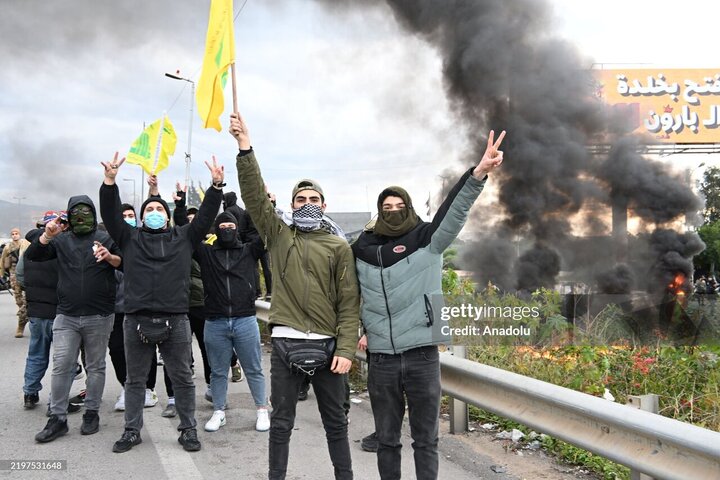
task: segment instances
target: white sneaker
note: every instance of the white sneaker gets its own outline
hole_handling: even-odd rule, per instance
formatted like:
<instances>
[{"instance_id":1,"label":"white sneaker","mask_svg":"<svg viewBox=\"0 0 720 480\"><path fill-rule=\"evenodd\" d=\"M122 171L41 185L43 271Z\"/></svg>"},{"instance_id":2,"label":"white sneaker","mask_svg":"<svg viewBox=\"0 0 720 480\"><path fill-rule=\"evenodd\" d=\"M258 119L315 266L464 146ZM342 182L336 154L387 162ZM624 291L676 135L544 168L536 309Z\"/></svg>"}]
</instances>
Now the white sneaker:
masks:
<instances>
[{"instance_id":1,"label":"white sneaker","mask_svg":"<svg viewBox=\"0 0 720 480\"><path fill-rule=\"evenodd\" d=\"M262 432L270 430L270 420L269 413L267 408L262 408L257 410L256 430Z\"/></svg>"},{"instance_id":2,"label":"white sneaker","mask_svg":"<svg viewBox=\"0 0 720 480\"><path fill-rule=\"evenodd\" d=\"M125 394L124 390L122 390L114 407L115 411L125 411Z\"/></svg>"},{"instance_id":3,"label":"white sneaker","mask_svg":"<svg viewBox=\"0 0 720 480\"><path fill-rule=\"evenodd\" d=\"M144 407L151 407L155 406L158 402L159 400L157 395L155 391L150 389L146 388L145 393L145 398Z\"/></svg>"},{"instance_id":4,"label":"white sneaker","mask_svg":"<svg viewBox=\"0 0 720 480\"><path fill-rule=\"evenodd\" d=\"M222 426L226 425L226 420L224 411L220 410L216 410L210 419L205 425L204 430L210 432L214 432L218 430Z\"/></svg>"}]
</instances>

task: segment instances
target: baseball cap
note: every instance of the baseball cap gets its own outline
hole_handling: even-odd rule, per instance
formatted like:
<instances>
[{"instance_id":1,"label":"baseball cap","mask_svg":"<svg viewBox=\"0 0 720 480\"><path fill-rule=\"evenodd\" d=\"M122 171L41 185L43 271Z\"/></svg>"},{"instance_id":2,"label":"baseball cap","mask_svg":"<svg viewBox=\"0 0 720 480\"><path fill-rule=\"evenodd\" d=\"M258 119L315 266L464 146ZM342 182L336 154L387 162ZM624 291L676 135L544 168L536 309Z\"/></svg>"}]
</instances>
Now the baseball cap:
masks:
<instances>
[{"instance_id":1,"label":"baseball cap","mask_svg":"<svg viewBox=\"0 0 720 480\"><path fill-rule=\"evenodd\" d=\"M294 187L292 191L292 195L291 199L294 200L298 192L305 190L314 190L318 192L321 196L322 201L324 202L324 195L323 191L321 187L318 183L313 180L309 179L304 179L297 182Z\"/></svg>"}]
</instances>

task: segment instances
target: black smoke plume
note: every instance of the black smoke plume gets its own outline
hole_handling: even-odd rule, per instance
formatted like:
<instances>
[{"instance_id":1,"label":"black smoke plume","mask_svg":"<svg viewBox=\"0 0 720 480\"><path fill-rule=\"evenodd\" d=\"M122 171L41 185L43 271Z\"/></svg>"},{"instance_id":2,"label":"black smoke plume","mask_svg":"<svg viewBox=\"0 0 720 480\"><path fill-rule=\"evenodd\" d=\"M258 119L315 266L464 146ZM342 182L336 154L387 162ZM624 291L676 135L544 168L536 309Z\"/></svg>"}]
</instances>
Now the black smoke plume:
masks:
<instances>
[{"instance_id":1,"label":"black smoke plume","mask_svg":"<svg viewBox=\"0 0 720 480\"><path fill-rule=\"evenodd\" d=\"M619 137L621 129L595 95L597 87L589 68L592 63L567 42L552 35L552 10L547 2L535 0L366 0L317 0L331 10L341 12L349 8L361 9L373 5L388 9L406 32L424 39L442 55L444 87L454 111L465 130L477 136L470 138L472 149L463 162L464 166L478 163L485 149L485 131L506 129L505 164L492 180L499 183L499 198L504 216L496 231L478 233L478 242L472 243L462 261L476 273L481 282L491 280L507 289L553 286L561 269L570 269L569 258L593 258L595 263L577 271L587 276L579 279L609 291L626 291L632 288L633 276L658 281L672 268L690 269L689 257L702 247L695 234L675 234L680 245L657 246L658 238L651 239L642 255L649 263L628 259L639 270L633 275L621 258L616 261L612 250L599 250L608 243L582 242L587 253L562 250L572 244L572 217L590 206L619 200L652 229L699 208L698 200L687 186L658 163L651 162L638 153L643 147L638 140ZM588 147L602 137L615 139L610 154L603 157L590 154ZM531 247L517 256L511 246L519 234L529 240ZM591 218L577 220L589 226L592 234L602 230L603 223ZM618 275L614 282L607 275Z\"/></svg>"}]
</instances>

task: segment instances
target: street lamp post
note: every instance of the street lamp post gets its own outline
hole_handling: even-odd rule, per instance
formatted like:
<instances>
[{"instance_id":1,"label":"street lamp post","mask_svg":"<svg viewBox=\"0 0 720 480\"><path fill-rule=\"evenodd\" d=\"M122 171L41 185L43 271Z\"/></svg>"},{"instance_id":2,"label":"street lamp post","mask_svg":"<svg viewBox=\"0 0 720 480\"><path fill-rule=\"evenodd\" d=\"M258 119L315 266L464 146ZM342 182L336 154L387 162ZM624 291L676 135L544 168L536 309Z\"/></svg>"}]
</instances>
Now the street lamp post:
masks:
<instances>
[{"instance_id":1,"label":"street lamp post","mask_svg":"<svg viewBox=\"0 0 720 480\"><path fill-rule=\"evenodd\" d=\"M17 209L18 215L18 228L21 228L21 201L26 199L26 197L15 197L14 195L13 199L17 200L17 205L18 205Z\"/></svg>"},{"instance_id":2,"label":"street lamp post","mask_svg":"<svg viewBox=\"0 0 720 480\"><path fill-rule=\"evenodd\" d=\"M123 181L131 181L133 185L133 198L132 203L133 207L136 207L136 183L135 179L133 179L123 178Z\"/></svg>"},{"instance_id":3,"label":"street lamp post","mask_svg":"<svg viewBox=\"0 0 720 480\"><path fill-rule=\"evenodd\" d=\"M189 124L188 143L188 148L185 154L186 163L185 182L186 188L189 184L189 171L191 159L191 144L192 134L193 112L193 107L195 95L195 84L192 80L185 78L181 77L178 75L169 73L165 73L165 77L166 76L172 79L184 81L190 83L191 87L190 116Z\"/></svg>"}]
</instances>

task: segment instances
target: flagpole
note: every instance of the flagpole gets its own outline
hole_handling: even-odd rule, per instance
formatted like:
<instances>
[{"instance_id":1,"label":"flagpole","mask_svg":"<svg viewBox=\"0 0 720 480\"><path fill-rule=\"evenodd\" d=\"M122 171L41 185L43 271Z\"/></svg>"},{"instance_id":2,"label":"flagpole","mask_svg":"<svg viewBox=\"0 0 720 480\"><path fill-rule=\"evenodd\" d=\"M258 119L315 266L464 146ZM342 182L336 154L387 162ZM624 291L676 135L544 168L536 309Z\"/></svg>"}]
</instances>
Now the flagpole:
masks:
<instances>
[{"instance_id":1,"label":"flagpole","mask_svg":"<svg viewBox=\"0 0 720 480\"><path fill-rule=\"evenodd\" d=\"M238 113L237 99L236 88L236 79L235 64L234 62L230 64L231 71L232 85L233 108L233 113Z\"/></svg>"},{"instance_id":2,"label":"flagpole","mask_svg":"<svg viewBox=\"0 0 720 480\"><path fill-rule=\"evenodd\" d=\"M166 112L163 112L163 114L159 129L158 136L157 144L154 157L153 170L153 175L155 175L157 170L158 162L162 145L162 138L163 136Z\"/></svg>"}]
</instances>

